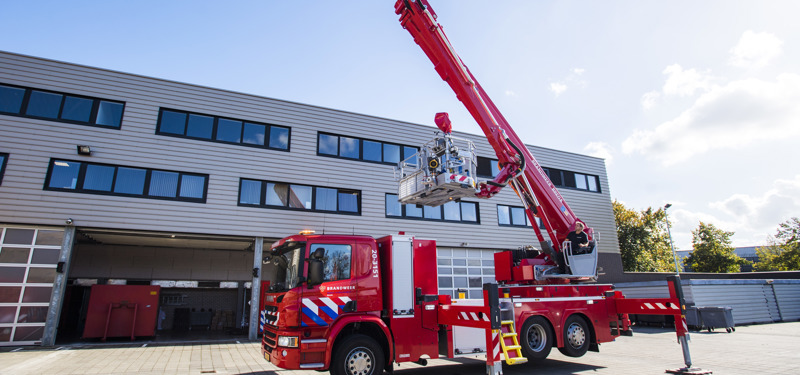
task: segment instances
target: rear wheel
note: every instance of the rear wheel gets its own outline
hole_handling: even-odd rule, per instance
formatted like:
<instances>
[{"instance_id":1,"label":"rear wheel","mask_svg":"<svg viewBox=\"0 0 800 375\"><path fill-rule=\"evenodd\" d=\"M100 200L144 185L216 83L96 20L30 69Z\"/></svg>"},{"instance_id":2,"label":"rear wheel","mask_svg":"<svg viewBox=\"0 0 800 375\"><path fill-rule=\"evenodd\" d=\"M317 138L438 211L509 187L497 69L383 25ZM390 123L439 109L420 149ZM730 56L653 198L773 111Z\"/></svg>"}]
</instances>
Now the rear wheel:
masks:
<instances>
[{"instance_id":1,"label":"rear wheel","mask_svg":"<svg viewBox=\"0 0 800 375\"><path fill-rule=\"evenodd\" d=\"M330 368L331 375L378 375L382 373L384 368L384 355L381 348L375 340L370 337L365 335L355 334L344 339L338 344L334 351Z\"/></svg>"},{"instance_id":2,"label":"rear wheel","mask_svg":"<svg viewBox=\"0 0 800 375\"><path fill-rule=\"evenodd\" d=\"M564 328L564 346L558 348L561 353L570 357L582 357L588 350L591 339L591 333L584 318L578 315L571 315L566 321Z\"/></svg>"},{"instance_id":3,"label":"rear wheel","mask_svg":"<svg viewBox=\"0 0 800 375\"><path fill-rule=\"evenodd\" d=\"M522 348L525 355L531 362L545 359L549 355L554 340L550 324L543 316L531 316L525 322L522 328L521 333Z\"/></svg>"}]
</instances>

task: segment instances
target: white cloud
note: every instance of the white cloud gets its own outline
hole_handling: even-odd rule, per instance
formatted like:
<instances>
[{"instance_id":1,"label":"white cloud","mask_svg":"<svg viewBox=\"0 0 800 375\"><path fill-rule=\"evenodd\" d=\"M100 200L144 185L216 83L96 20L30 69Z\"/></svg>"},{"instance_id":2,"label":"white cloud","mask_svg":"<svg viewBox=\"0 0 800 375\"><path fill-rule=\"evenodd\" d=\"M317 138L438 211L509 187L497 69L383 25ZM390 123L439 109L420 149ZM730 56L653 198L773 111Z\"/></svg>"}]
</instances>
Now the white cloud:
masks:
<instances>
[{"instance_id":1,"label":"white cloud","mask_svg":"<svg viewBox=\"0 0 800 375\"><path fill-rule=\"evenodd\" d=\"M711 89L713 78L710 74L699 72L695 69L684 70L679 64L673 64L664 69L663 74L668 76L662 90L665 95L690 96L694 95L696 90L707 91Z\"/></svg>"},{"instance_id":2,"label":"white cloud","mask_svg":"<svg viewBox=\"0 0 800 375\"><path fill-rule=\"evenodd\" d=\"M654 107L656 103L656 102L660 97L661 96L660 92L656 91L653 91L646 93L643 95L641 100L641 104L644 110L648 110Z\"/></svg>"},{"instance_id":3,"label":"white cloud","mask_svg":"<svg viewBox=\"0 0 800 375\"><path fill-rule=\"evenodd\" d=\"M572 70L574 74L578 75L582 75L585 71L585 69L581 68L575 68Z\"/></svg>"},{"instance_id":4,"label":"white cloud","mask_svg":"<svg viewBox=\"0 0 800 375\"><path fill-rule=\"evenodd\" d=\"M505 93L506 96L515 97L518 95L513 91L511 90L506 90Z\"/></svg>"},{"instance_id":5,"label":"white cloud","mask_svg":"<svg viewBox=\"0 0 800 375\"><path fill-rule=\"evenodd\" d=\"M744 32L736 46L730 50L731 56L728 64L738 67L749 68L760 68L765 66L772 60L782 54L782 49L783 41L773 34L765 32L757 33L750 30Z\"/></svg>"},{"instance_id":6,"label":"white cloud","mask_svg":"<svg viewBox=\"0 0 800 375\"><path fill-rule=\"evenodd\" d=\"M605 159L607 165L611 164L613 160L613 148L609 144L602 142L591 142L585 146L583 150L585 152L589 155Z\"/></svg>"},{"instance_id":7,"label":"white cloud","mask_svg":"<svg viewBox=\"0 0 800 375\"><path fill-rule=\"evenodd\" d=\"M554 93L556 97L557 97L566 91L568 87L564 84L559 82L555 82L550 84L550 91Z\"/></svg>"},{"instance_id":8,"label":"white cloud","mask_svg":"<svg viewBox=\"0 0 800 375\"><path fill-rule=\"evenodd\" d=\"M713 202L709 205L732 216L742 218L742 226L767 231L774 231L778 224L795 216L800 212L800 175L796 175L793 180L779 179L774 181L769 189L759 196L752 196L745 194L736 194L719 202Z\"/></svg>"},{"instance_id":9,"label":"white cloud","mask_svg":"<svg viewBox=\"0 0 800 375\"><path fill-rule=\"evenodd\" d=\"M774 81L766 81L755 79L748 79L731 82L723 86L713 86L709 91L698 97L693 106L674 119L663 123L652 130L637 130L622 142L622 151L627 154L639 153L651 159L660 160L665 166L687 160L693 156L717 149L727 149L744 146L760 141L786 138L800 134L800 105L800 74L782 74Z\"/></svg>"}]
</instances>

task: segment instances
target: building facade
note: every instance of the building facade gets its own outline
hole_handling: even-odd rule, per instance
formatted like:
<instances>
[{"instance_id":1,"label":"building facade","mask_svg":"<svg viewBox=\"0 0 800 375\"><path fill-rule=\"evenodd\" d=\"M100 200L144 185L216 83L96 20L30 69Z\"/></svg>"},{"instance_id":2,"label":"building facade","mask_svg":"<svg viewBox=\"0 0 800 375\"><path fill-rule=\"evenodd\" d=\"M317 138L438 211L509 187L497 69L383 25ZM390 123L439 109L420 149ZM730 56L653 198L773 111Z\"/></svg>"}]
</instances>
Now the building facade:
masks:
<instances>
[{"instance_id":1,"label":"building facade","mask_svg":"<svg viewBox=\"0 0 800 375\"><path fill-rule=\"evenodd\" d=\"M271 270L261 265L262 249L278 239L305 230L328 233L381 236L400 232L437 241L440 293L451 293L464 288L470 296L478 294L482 283L493 281L493 252L537 243L517 197L509 188L490 200L465 199L432 209L398 204L393 166L434 136L434 127L15 54L0 51L0 275L0 345L45 344L81 336L92 284L161 285L159 326L166 331L185 328L185 316L215 316L207 329L244 329L254 338L259 280L270 280ZM607 176L603 159L528 145L576 214L599 232L601 283L622 273ZM489 178L496 171L495 155L483 136L456 133L475 142L479 159L479 175Z\"/></svg>"}]
</instances>

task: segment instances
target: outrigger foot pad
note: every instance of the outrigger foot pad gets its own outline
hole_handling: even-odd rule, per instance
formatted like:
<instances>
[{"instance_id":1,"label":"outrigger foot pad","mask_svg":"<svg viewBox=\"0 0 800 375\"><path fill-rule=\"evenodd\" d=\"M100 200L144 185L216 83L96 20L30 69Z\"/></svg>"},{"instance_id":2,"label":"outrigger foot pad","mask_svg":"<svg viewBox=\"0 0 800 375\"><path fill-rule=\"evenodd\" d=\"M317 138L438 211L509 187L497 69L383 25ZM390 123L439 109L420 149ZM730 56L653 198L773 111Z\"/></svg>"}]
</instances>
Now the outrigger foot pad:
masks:
<instances>
[{"instance_id":1,"label":"outrigger foot pad","mask_svg":"<svg viewBox=\"0 0 800 375\"><path fill-rule=\"evenodd\" d=\"M664 371L667 373L673 374L688 375L697 375L712 374L713 372L709 370L705 370L698 368L688 368L684 367L686 368L673 369Z\"/></svg>"}]
</instances>

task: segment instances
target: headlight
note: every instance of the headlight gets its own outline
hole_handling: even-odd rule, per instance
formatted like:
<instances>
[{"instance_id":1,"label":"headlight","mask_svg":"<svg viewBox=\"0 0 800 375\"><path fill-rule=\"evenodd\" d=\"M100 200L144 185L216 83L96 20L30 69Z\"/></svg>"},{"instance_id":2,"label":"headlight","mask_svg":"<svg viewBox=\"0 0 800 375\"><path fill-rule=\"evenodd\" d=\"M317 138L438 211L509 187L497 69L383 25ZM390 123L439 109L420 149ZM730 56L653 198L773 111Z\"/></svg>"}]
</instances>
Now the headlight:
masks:
<instances>
[{"instance_id":1,"label":"headlight","mask_svg":"<svg viewBox=\"0 0 800 375\"><path fill-rule=\"evenodd\" d=\"M279 336L278 339L278 346L287 347L298 347L298 337L296 336Z\"/></svg>"}]
</instances>

